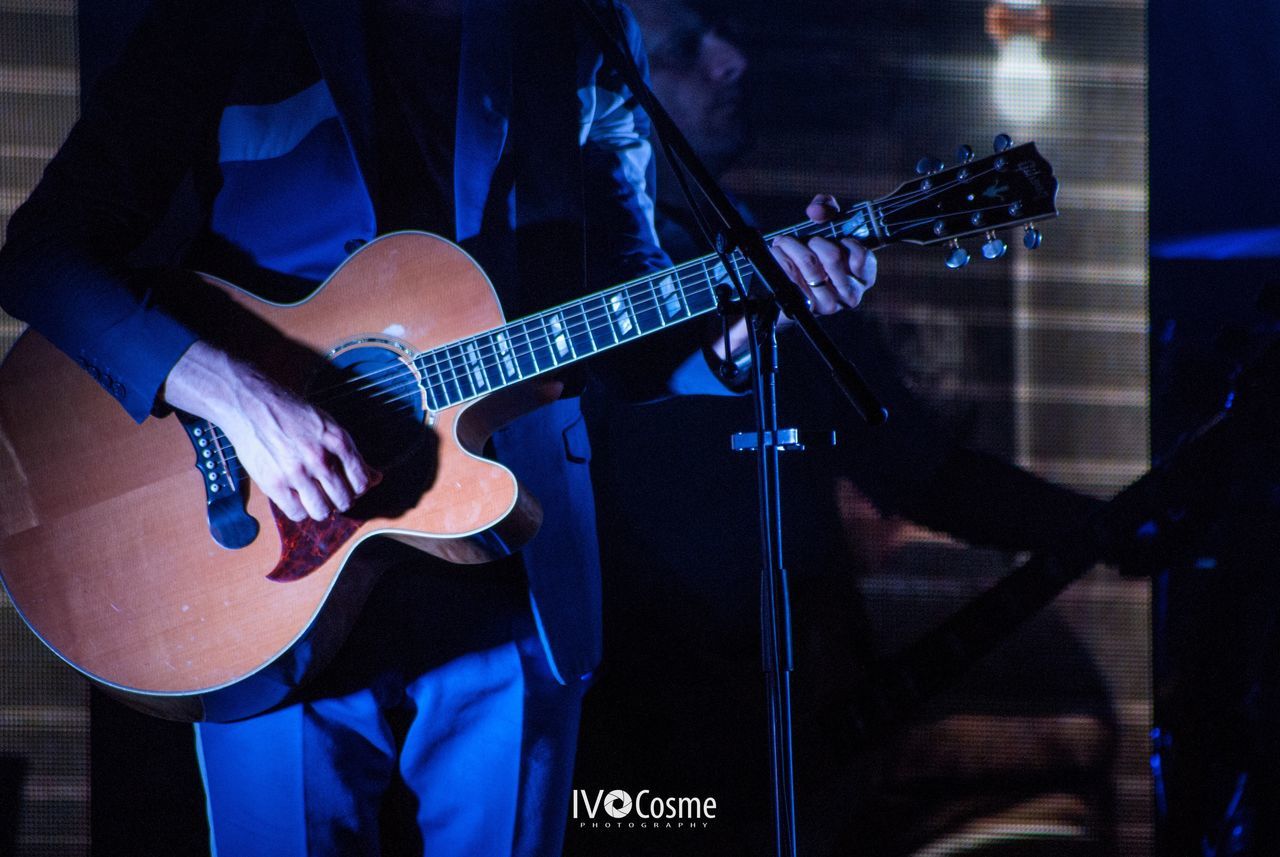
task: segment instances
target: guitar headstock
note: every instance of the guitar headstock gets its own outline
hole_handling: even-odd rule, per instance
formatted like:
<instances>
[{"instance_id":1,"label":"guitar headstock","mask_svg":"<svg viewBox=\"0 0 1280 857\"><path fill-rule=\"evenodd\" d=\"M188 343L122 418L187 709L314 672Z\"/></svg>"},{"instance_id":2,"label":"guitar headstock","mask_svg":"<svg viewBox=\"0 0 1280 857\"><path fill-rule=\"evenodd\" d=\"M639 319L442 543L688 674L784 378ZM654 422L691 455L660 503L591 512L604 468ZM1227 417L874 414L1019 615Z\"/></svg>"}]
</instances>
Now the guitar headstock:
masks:
<instances>
[{"instance_id":1,"label":"guitar headstock","mask_svg":"<svg viewBox=\"0 0 1280 857\"><path fill-rule=\"evenodd\" d=\"M1023 243L1029 250L1039 247L1042 233L1031 224L1057 215L1056 200L1058 185L1050 164L1037 152L1034 142L1012 147L1004 134L996 138L996 153L976 161L969 147L961 147L957 154L960 163L948 169L939 162L924 158L917 167L921 177L905 182L891 193L872 202L841 225L841 231L875 247L898 242L920 245L947 244L947 267L958 268L969 262L969 252L959 245L960 238L983 235L982 254L987 259L1001 258L1008 248L996 231L1025 224Z\"/></svg>"}]
</instances>

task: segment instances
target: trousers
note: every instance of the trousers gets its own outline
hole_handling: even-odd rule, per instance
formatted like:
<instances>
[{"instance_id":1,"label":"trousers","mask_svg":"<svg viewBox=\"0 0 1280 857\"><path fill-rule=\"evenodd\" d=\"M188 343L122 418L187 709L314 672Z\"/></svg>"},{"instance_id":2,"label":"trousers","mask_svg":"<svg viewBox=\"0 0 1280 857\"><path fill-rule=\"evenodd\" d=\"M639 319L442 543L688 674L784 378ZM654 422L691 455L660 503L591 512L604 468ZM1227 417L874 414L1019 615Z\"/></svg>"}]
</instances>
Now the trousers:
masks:
<instances>
[{"instance_id":1,"label":"trousers","mask_svg":"<svg viewBox=\"0 0 1280 857\"><path fill-rule=\"evenodd\" d=\"M559 854L567 815L582 688L561 685L553 678L531 617L526 587L519 567L436 567L415 559L387 568L342 650L301 701L240 722L196 724L196 734L214 857L325 857L329 855L454 855L539 857Z\"/></svg>"}]
</instances>

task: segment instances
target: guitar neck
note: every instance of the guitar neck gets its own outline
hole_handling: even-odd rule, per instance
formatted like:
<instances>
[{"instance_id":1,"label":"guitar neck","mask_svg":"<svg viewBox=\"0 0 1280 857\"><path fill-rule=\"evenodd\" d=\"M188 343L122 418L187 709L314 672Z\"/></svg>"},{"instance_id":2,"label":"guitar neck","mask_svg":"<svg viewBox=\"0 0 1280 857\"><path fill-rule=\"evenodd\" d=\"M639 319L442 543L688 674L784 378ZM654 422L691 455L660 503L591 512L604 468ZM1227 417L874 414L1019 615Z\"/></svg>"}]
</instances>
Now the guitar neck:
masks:
<instances>
[{"instance_id":1,"label":"guitar neck","mask_svg":"<svg viewBox=\"0 0 1280 857\"><path fill-rule=\"evenodd\" d=\"M734 294L732 278L718 255L710 254L515 321L504 326L421 353L414 361L425 380L429 409L447 408L568 365L716 310L716 289L727 288ZM823 223L807 222L770 234L768 238L784 235L807 238L819 235L834 238L853 236L872 248L882 245L878 231L868 225L876 215L874 203L862 203L843 219ZM736 249L729 257L729 263L743 284L748 285L754 269Z\"/></svg>"},{"instance_id":2,"label":"guitar neck","mask_svg":"<svg viewBox=\"0 0 1280 857\"><path fill-rule=\"evenodd\" d=\"M724 263L717 254L710 254L418 355L414 363L426 380L427 407L437 411L548 372L715 310L717 291L724 288L734 295L732 272L745 286L754 271L743 255L735 249ZM994 239L994 230L1054 216L1057 184L1049 164L1042 159L1031 142L991 156L905 182L889 195L853 206L843 218L821 223L809 221L765 236L852 238L873 250L895 243L926 245L948 242L956 249L960 238L985 233L984 255L995 259L1004 253L1004 242ZM1036 232L1029 248L1040 243Z\"/></svg>"}]
</instances>

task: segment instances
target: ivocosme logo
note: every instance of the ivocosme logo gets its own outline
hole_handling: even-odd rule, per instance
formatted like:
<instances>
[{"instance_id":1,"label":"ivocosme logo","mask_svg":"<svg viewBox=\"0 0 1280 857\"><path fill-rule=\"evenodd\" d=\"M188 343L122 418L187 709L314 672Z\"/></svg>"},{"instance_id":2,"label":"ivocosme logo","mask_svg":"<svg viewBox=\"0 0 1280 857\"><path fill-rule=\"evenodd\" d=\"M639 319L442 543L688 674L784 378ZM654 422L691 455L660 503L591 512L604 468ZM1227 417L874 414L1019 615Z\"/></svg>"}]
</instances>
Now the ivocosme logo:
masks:
<instances>
[{"instance_id":1,"label":"ivocosme logo","mask_svg":"<svg viewBox=\"0 0 1280 857\"><path fill-rule=\"evenodd\" d=\"M715 798L677 797L654 796L648 789L641 790L633 798L627 791L616 789L608 791L598 790L593 793L583 789L574 789L572 815L582 828L616 829L684 828L705 829L715 817L717 806Z\"/></svg>"}]
</instances>

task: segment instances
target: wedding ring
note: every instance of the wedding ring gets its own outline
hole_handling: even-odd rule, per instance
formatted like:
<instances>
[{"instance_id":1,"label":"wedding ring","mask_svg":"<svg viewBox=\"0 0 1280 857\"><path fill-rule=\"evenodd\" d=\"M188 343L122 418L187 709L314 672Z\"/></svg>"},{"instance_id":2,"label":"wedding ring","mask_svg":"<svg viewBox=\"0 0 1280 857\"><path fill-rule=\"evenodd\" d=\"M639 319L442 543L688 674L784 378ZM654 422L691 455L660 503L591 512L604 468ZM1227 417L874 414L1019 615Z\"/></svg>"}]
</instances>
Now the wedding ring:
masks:
<instances>
[{"instance_id":1,"label":"wedding ring","mask_svg":"<svg viewBox=\"0 0 1280 857\"><path fill-rule=\"evenodd\" d=\"M821 286L825 286L829 285L829 281L826 277L815 281L806 281L807 285L812 288Z\"/></svg>"}]
</instances>

